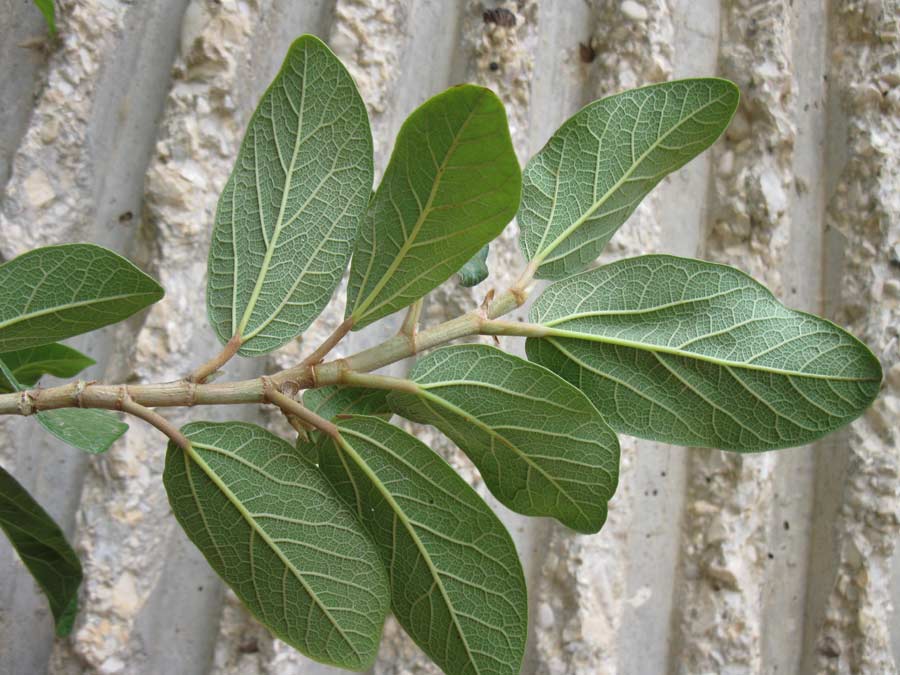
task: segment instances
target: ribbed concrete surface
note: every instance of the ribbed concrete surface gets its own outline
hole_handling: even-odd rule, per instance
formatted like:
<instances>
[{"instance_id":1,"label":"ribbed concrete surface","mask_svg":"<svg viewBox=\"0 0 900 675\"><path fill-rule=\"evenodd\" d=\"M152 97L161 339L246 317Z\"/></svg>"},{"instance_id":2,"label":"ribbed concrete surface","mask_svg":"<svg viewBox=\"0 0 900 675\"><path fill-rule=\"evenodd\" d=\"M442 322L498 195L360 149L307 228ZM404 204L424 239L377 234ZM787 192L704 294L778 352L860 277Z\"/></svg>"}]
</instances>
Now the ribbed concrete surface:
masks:
<instances>
[{"instance_id":1,"label":"ribbed concrete surface","mask_svg":"<svg viewBox=\"0 0 900 675\"><path fill-rule=\"evenodd\" d=\"M791 306L822 313L854 331L875 349L889 373L883 394L864 419L813 447L746 457L623 439L622 480L603 533L585 538L548 522L523 519L498 507L525 560L531 595L531 638L524 673L563 675L670 673L892 673L900 659L900 620L893 611L900 594L900 188L900 0L354 0L59 0L61 42L47 51L34 44L44 31L30 0L0 0L0 257L5 260L35 246L71 240L95 240L133 257L162 280L169 296L142 319L74 343L99 361L90 377L153 382L182 376L215 343L203 306L206 247L218 192L227 177L249 114L293 38L307 31L325 38L349 67L369 107L381 170L402 120L420 101L458 81L474 81L493 87L508 106L514 141L523 163L564 119L590 100L628 87L688 75L722 74L741 85L743 103L726 139L657 189L613 240L608 258L656 250L725 261L760 277ZM0 673L316 675L337 671L311 663L264 633L220 585L171 519L160 480L164 441L139 421L111 453L91 460L51 441L23 420L0 420L0 460L42 501L73 538L88 572L74 637L54 642L46 605L9 547L0 543ZM509 282L519 265L513 225L492 249L493 278L467 295L451 284L433 293L425 315L432 322L473 306L491 286ZM391 622L375 674L437 673ZM229 371L244 376L289 362L323 336L341 315L338 305L314 325L303 341L266 361L241 361ZM486 494L474 469L444 438L424 428L418 433ZM366 347L395 330L390 319L348 340L342 351ZM484 25L481 11L500 5L516 13L515 29ZM281 422L249 406L226 413L274 425ZM597 58L583 63L578 43L591 43ZM221 413L173 411L178 421Z\"/></svg>"}]
</instances>

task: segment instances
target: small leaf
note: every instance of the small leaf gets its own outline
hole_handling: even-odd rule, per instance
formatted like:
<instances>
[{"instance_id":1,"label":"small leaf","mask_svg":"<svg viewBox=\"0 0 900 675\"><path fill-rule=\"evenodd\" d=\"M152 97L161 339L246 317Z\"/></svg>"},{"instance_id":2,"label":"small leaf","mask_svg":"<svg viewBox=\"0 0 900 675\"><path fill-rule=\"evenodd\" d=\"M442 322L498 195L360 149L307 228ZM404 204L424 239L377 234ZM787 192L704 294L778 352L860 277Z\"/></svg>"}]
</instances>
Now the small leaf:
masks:
<instances>
[{"instance_id":1,"label":"small leaf","mask_svg":"<svg viewBox=\"0 0 900 675\"><path fill-rule=\"evenodd\" d=\"M72 348L62 344L54 343L11 352L0 353L0 361L4 362L20 385L31 387L43 376L47 374L59 377L73 377L89 366L94 365L95 361ZM15 387L0 374L0 392L15 392Z\"/></svg>"},{"instance_id":2,"label":"small leaf","mask_svg":"<svg viewBox=\"0 0 900 675\"><path fill-rule=\"evenodd\" d=\"M122 422L112 413L95 409L62 408L35 413L36 420L49 432L69 445L93 454L105 452L112 444L128 430L128 425ZM26 389L16 378L3 360L0 360L0 381L9 383L14 391Z\"/></svg>"},{"instance_id":3,"label":"small leaf","mask_svg":"<svg viewBox=\"0 0 900 675\"><path fill-rule=\"evenodd\" d=\"M675 171L711 145L726 128L738 104L739 90L728 80L709 78L673 81L632 90L591 103L564 123L541 151L529 161L523 175L522 201L517 218L521 233L520 244L526 259L538 264L537 277L558 280L584 268L598 257L605 245L650 190L670 172Z\"/></svg>"},{"instance_id":4,"label":"small leaf","mask_svg":"<svg viewBox=\"0 0 900 675\"><path fill-rule=\"evenodd\" d=\"M159 284L124 258L105 248L91 244L66 244L40 248L24 254L0 266L0 352L8 352L51 343L121 321L161 299L164 293Z\"/></svg>"},{"instance_id":5,"label":"small leaf","mask_svg":"<svg viewBox=\"0 0 900 675\"><path fill-rule=\"evenodd\" d=\"M555 283L546 289L531 308L531 320L547 327L548 337L527 339L528 358L547 367L585 391L615 431L669 443L744 451L759 451L807 444L846 424L863 412L877 395L882 375L879 362L860 341L826 320L783 307L766 288L738 270L722 265L664 255L649 255L620 261Z\"/></svg>"},{"instance_id":6,"label":"small leaf","mask_svg":"<svg viewBox=\"0 0 900 675\"><path fill-rule=\"evenodd\" d=\"M254 425L236 422L218 423L189 423L182 430L193 444L189 452L169 443L163 478L172 509L180 525L213 567L257 618L277 637L317 661L357 670L368 668L374 662L389 601L389 586L378 552L354 515L315 467L301 458L287 442Z\"/></svg>"},{"instance_id":7,"label":"small leaf","mask_svg":"<svg viewBox=\"0 0 900 675\"><path fill-rule=\"evenodd\" d=\"M36 413L37 421L50 433L71 446L93 454L98 454L107 451L115 441L125 433L129 427L126 423L121 422L114 413L95 409L64 408Z\"/></svg>"},{"instance_id":8,"label":"small leaf","mask_svg":"<svg viewBox=\"0 0 900 675\"><path fill-rule=\"evenodd\" d=\"M393 613L410 636L442 670L451 675L467 673L519 674L527 637L527 595L522 569L511 539L497 517L477 495L440 457L411 435L381 419L363 416L338 420L340 439L323 438L320 444L321 469L371 532L390 575Z\"/></svg>"},{"instance_id":9,"label":"small leaf","mask_svg":"<svg viewBox=\"0 0 900 675\"><path fill-rule=\"evenodd\" d=\"M250 122L233 171L218 203L208 266L207 304L210 321L223 344L236 334L242 335L241 355L260 355L282 346L306 329L328 303L344 272L372 189L374 165L372 139L366 108L348 71L322 41L310 34L294 41L276 78L262 98Z\"/></svg>"},{"instance_id":10,"label":"small leaf","mask_svg":"<svg viewBox=\"0 0 900 675\"><path fill-rule=\"evenodd\" d=\"M476 465L492 493L509 509L531 516L551 516L578 532L598 532L607 518L607 504L616 489L620 446L614 433L582 392L549 370L488 345L470 344L442 348L419 360L408 377L418 385L418 395L395 391L388 398L395 412L414 421L434 425L454 441Z\"/></svg>"},{"instance_id":11,"label":"small leaf","mask_svg":"<svg viewBox=\"0 0 900 675\"><path fill-rule=\"evenodd\" d=\"M487 265L487 260L489 253L489 243L482 248L458 271L460 284L465 287L473 287L479 284L490 274Z\"/></svg>"},{"instance_id":12,"label":"small leaf","mask_svg":"<svg viewBox=\"0 0 900 675\"><path fill-rule=\"evenodd\" d=\"M55 9L53 0L34 0L34 4L41 12L48 27L49 32L51 36L56 35Z\"/></svg>"},{"instance_id":13,"label":"small leaf","mask_svg":"<svg viewBox=\"0 0 900 675\"><path fill-rule=\"evenodd\" d=\"M25 565L46 596L56 623L56 634L62 638L71 632L77 611L78 590L82 580L82 568L77 556L57 524L19 483L0 466L0 525Z\"/></svg>"},{"instance_id":14,"label":"small leaf","mask_svg":"<svg viewBox=\"0 0 900 675\"><path fill-rule=\"evenodd\" d=\"M333 385L307 390L303 395L303 403L309 410L330 421L338 415L352 414L380 416L388 420L391 416L391 410L387 401L389 391L359 387ZM320 432L310 431L307 439L299 438L296 447L303 453L305 458L314 463L318 463L318 455L317 444Z\"/></svg>"},{"instance_id":15,"label":"small leaf","mask_svg":"<svg viewBox=\"0 0 900 675\"><path fill-rule=\"evenodd\" d=\"M348 286L346 314L353 319L355 330L409 305L452 276L487 243L494 239L514 216L520 198L521 174L509 133L505 110L499 99L487 88L460 84L430 99L411 114L402 126L383 179L371 203L356 244Z\"/></svg>"}]
</instances>

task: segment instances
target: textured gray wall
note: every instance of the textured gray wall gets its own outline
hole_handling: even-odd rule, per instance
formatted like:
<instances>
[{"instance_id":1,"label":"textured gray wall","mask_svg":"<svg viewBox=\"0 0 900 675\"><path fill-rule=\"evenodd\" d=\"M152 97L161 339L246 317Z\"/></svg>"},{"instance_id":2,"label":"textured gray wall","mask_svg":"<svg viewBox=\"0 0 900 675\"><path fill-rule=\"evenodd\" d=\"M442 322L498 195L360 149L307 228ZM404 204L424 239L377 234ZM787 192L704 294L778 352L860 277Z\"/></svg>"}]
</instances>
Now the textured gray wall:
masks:
<instances>
[{"instance_id":1,"label":"textured gray wall","mask_svg":"<svg viewBox=\"0 0 900 675\"><path fill-rule=\"evenodd\" d=\"M99 361L90 377L152 382L180 377L215 345L203 301L206 247L218 192L227 177L249 114L294 37L307 31L325 38L353 73L370 110L381 168L403 118L423 99L461 80L494 87L508 107L515 143L523 163L564 119L593 98L637 85L681 76L719 74L740 83L743 104L724 141L657 188L615 238L608 257L658 250L736 264L764 281L790 305L828 315L870 343L887 368L885 390L870 412L845 431L811 447L746 457L623 439L623 471L608 524L598 536L579 536L551 523L520 518L498 507L525 560L531 595L531 640L524 673L591 675L595 673L892 673L900 659L900 624L893 607L900 594L900 353L900 2L896 0L337 0L59 0L61 43L48 52L21 44L45 33L31 0L0 1L0 258L59 241L91 240L127 253L160 278L169 293L145 318L75 342ZM23 481L70 533L86 568L81 614L71 639L54 641L46 605L9 547L0 543L0 673L315 675L336 672L306 660L262 631L217 580L174 524L160 483L164 439L140 422L108 455L92 459L52 442L22 419L0 421L0 461ZM425 312L429 322L474 306L490 286L508 282L519 266L513 225L492 250L493 278L469 295L450 285L433 293ZM435 668L389 622L376 674L433 673ZM270 360L240 361L229 373L247 376L288 362L324 336L340 315L340 302L296 344ZM471 465L445 440L425 428L418 433L485 493ZM483 25L481 11L502 4L518 15L514 30ZM389 320L347 340L343 352L370 345L396 328ZM262 410L248 406L227 413L278 427ZM579 59L579 43L590 40L598 55L589 65ZM178 422L216 412L172 411Z\"/></svg>"}]
</instances>

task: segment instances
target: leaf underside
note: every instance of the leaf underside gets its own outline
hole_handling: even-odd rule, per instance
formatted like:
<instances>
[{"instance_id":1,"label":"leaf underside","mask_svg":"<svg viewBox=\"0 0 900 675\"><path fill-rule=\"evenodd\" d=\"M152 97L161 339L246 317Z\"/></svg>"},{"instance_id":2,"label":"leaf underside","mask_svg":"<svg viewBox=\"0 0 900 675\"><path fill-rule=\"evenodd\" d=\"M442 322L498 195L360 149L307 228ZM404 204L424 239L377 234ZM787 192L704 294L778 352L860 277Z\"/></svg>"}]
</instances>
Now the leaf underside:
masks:
<instances>
[{"instance_id":1,"label":"leaf underside","mask_svg":"<svg viewBox=\"0 0 900 675\"><path fill-rule=\"evenodd\" d=\"M419 360L409 376L421 389L418 395L392 391L389 399L394 411L414 421L434 425L450 438L472 459L492 493L508 508L527 515L553 517L579 532L598 532L606 519L608 502L617 487L619 448L616 436L584 394L568 382L544 368L490 346L473 344L442 348Z\"/></svg>"},{"instance_id":2,"label":"leaf underside","mask_svg":"<svg viewBox=\"0 0 900 675\"><path fill-rule=\"evenodd\" d=\"M300 334L325 307L344 273L371 191L374 170L372 139L366 108L348 71L325 45L312 35L304 35L292 44L281 70L261 100L249 124L236 164L219 200L209 257L207 295L209 319L223 344L238 332L244 339L239 354L258 355L276 349Z\"/></svg>"},{"instance_id":3,"label":"leaf underside","mask_svg":"<svg viewBox=\"0 0 900 675\"><path fill-rule=\"evenodd\" d=\"M512 541L496 516L468 485L442 459L414 437L380 419L362 416L338 420L342 440L323 439L320 445L321 470L346 499L370 531L382 555L392 585L392 611L405 630L439 667L449 674L516 675L520 670L527 634L527 595L521 566Z\"/></svg>"},{"instance_id":4,"label":"leaf underside","mask_svg":"<svg viewBox=\"0 0 900 675\"><path fill-rule=\"evenodd\" d=\"M56 634L61 637L68 635L72 629L77 611L78 590L82 580L82 570L79 560L57 524L32 497L10 474L0 467L0 525L23 562L46 596L56 623Z\"/></svg>"},{"instance_id":5,"label":"leaf underside","mask_svg":"<svg viewBox=\"0 0 900 675\"><path fill-rule=\"evenodd\" d=\"M402 126L382 182L373 197L356 244L348 286L346 315L353 317L355 330L409 305L452 276L487 243L496 237L515 214L520 198L521 174L510 136L504 106L492 91L473 85L459 85L439 94L414 111Z\"/></svg>"},{"instance_id":6,"label":"leaf underside","mask_svg":"<svg viewBox=\"0 0 900 675\"><path fill-rule=\"evenodd\" d=\"M759 451L807 444L855 419L878 394L881 378L880 363L860 341L826 320L783 307L765 287L739 271L723 265L664 255L650 255L619 261L550 285L533 306L530 319L551 329L552 336L526 340L527 357L561 375L584 391L616 431L669 443L744 451Z\"/></svg>"},{"instance_id":7,"label":"leaf underside","mask_svg":"<svg viewBox=\"0 0 900 675\"><path fill-rule=\"evenodd\" d=\"M732 82L712 78L674 81L632 90L593 102L565 122L542 149L528 163L523 174L522 202L517 217L521 233L520 244L526 259L540 261L536 277L558 280L583 269L597 258L604 246L646 195L664 177L709 147L727 126L737 106L740 92Z\"/></svg>"},{"instance_id":8,"label":"leaf underside","mask_svg":"<svg viewBox=\"0 0 900 675\"><path fill-rule=\"evenodd\" d=\"M10 352L51 343L121 321L161 299L164 294L159 284L128 261L110 250L91 244L65 244L40 248L26 253L0 266L0 352Z\"/></svg>"},{"instance_id":9,"label":"leaf underside","mask_svg":"<svg viewBox=\"0 0 900 675\"><path fill-rule=\"evenodd\" d=\"M355 517L315 467L302 459L288 443L257 426L239 422L215 423L190 423L182 429L193 445L189 452L169 443L163 479L175 517L188 536L249 609L278 638L316 660L354 670L366 669L374 661L389 600L389 587L377 550Z\"/></svg>"}]
</instances>

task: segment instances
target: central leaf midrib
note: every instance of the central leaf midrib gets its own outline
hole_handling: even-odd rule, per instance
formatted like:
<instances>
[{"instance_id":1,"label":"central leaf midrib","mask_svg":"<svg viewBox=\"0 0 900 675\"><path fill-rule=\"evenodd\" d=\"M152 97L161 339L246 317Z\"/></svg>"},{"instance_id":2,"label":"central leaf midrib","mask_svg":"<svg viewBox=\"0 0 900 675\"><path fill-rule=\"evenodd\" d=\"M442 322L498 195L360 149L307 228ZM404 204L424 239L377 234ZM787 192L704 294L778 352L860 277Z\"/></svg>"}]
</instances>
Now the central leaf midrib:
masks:
<instances>
[{"instance_id":1,"label":"central leaf midrib","mask_svg":"<svg viewBox=\"0 0 900 675\"><path fill-rule=\"evenodd\" d=\"M505 437L492 429L475 416L468 413L443 398L433 394L420 387L420 395L438 405L442 405L450 411L479 428L489 436L497 439L510 449L555 487L560 494L564 495L583 517L589 521L590 517L581 507L577 500L558 484L556 480L531 459L526 453Z\"/></svg>"},{"instance_id":2,"label":"central leaf midrib","mask_svg":"<svg viewBox=\"0 0 900 675\"><path fill-rule=\"evenodd\" d=\"M401 460L396 454L375 439L363 434L342 427L336 439L348 453L357 465L373 483L391 507L395 517L401 521L414 542L429 570L436 586L439 590L449 610L454 625L468 656L469 660L477 675L481 672L473 655L465 633L457 620L455 607L448 595L439 571L434 564L429 553L415 531L412 523L379 478L361 457L343 437L344 433L354 436L372 444L381 449L389 455Z\"/></svg>"},{"instance_id":3,"label":"central leaf midrib","mask_svg":"<svg viewBox=\"0 0 900 675\"><path fill-rule=\"evenodd\" d=\"M362 303L356 306L350 317L358 321L381 291L388 283L410 249L431 210L431 206L439 190L445 170L466 128L475 115L477 107L484 95L480 93L463 123L455 135L437 171L428 199L417 220L391 264L378 282ZM362 286L360 292L365 291ZM387 301L382 301L382 306ZM373 251L373 260L375 255Z\"/></svg>"},{"instance_id":4,"label":"central leaf midrib","mask_svg":"<svg viewBox=\"0 0 900 675\"><path fill-rule=\"evenodd\" d=\"M722 367L733 367L738 369L759 371L782 376L831 381L854 382L870 382L881 381L877 378L859 377L850 377L791 371L773 367L726 360L694 352L681 351L675 348L649 344L602 335L572 331L544 326L540 326L548 331L543 335L534 337L541 339L547 339L556 344L551 338L555 337L600 343L629 348L652 353L657 352L694 360L701 361Z\"/></svg>"},{"instance_id":5,"label":"central leaf midrib","mask_svg":"<svg viewBox=\"0 0 900 675\"><path fill-rule=\"evenodd\" d=\"M146 296L153 296L158 295L158 291L144 291L140 292L136 292L72 302L26 313L12 317L4 321L0 321L0 330L15 325L24 321L84 306L97 305L115 301Z\"/></svg>"},{"instance_id":6,"label":"central leaf midrib","mask_svg":"<svg viewBox=\"0 0 900 675\"><path fill-rule=\"evenodd\" d=\"M196 451L195 447L213 452L222 452L220 448L192 441L187 451L192 459L238 511L253 531L257 533L299 582L315 605L319 608L357 657L361 659L361 655L339 624L308 585L300 572L258 524L253 516L231 490Z\"/></svg>"},{"instance_id":7,"label":"central leaf midrib","mask_svg":"<svg viewBox=\"0 0 900 675\"><path fill-rule=\"evenodd\" d=\"M631 166L615 184L599 200L571 225L562 232L546 249L538 252L532 260L538 266L574 231L580 227L585 221L592 217L595 212L606 203L631 176L653 150L661 145L664 140L682 125L709 107L718 103L727 95L724 94L697 109L674 125L654 142ZM548 231L552 224L548 221L547 225Z\"/></svg>"},{"instance_id":8,"label":"central leaf midrib","mask_svg":"<svg viewBox=\"0 0 900 675\"><path fill-rule=\"evenodd\" d=\"M306 86L301 86L301 94L296 133L290 166L285 179L285 188L283 192L277 221L273 230L272 238L265 255L255 285L240 323L235 331L237 335L242 335L248 324L263 287L271 260L274 254L282 227L297 159L301 145L302 133L301 135L304 114ZM302 82L306 84L308 60L307 50L304 46L303 55L303 71ZM237 266L237 259L234 264Z\"/></svg>"}]
</instances>

